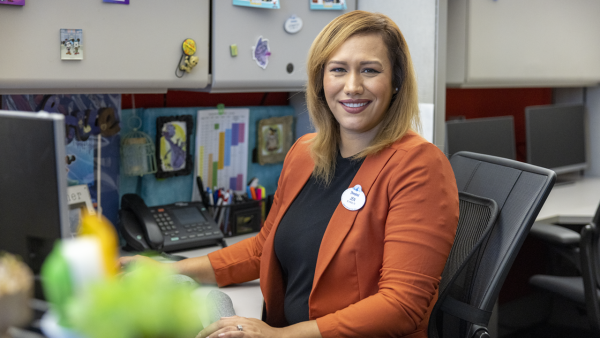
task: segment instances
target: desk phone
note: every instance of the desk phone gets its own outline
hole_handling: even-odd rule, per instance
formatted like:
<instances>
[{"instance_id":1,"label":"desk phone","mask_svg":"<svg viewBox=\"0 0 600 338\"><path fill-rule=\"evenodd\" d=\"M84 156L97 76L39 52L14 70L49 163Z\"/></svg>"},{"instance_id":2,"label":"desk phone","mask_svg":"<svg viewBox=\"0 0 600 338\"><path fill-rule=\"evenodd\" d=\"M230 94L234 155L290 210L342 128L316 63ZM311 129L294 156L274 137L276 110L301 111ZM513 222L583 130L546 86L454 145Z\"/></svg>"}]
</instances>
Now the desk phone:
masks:
<instances>
[{"instance_id":1,"label":"desk phone","mask_svg":"<svg viewBox=\"0 0 600 338\"><path fill-rule=\"evenodd\" d=\"M217 225L201 202L180 202L168 205L147 207L143 200L137 194L125 194L122 198L120 216L120 221L122 234L130 247L137 251L155 250L168 252L189 249L222 243L223 235Z\"/></svg>"}]
</instances>

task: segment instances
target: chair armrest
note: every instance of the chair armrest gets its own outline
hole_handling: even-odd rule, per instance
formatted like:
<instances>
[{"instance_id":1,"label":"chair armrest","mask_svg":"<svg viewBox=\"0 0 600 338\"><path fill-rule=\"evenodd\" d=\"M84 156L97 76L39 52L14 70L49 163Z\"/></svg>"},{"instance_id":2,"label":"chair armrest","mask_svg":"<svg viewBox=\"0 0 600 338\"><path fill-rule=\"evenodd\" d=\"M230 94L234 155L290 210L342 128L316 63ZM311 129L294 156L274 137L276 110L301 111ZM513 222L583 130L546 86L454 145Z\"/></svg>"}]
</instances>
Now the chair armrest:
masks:
<instances>
[{"instance_id":1,"label":"chair armrest","mask_svg":"<svg viewBox=\"0 0 600 338\"><path fill-rule=\"evenodd\" d=\"M575 231L569 229L564 227L548 223L540 222L536 222L531 226L530 234L535 237L551 243L563 246L574 246L578 245L581 239L580 234Z\"/></svg>"}]
</instances>

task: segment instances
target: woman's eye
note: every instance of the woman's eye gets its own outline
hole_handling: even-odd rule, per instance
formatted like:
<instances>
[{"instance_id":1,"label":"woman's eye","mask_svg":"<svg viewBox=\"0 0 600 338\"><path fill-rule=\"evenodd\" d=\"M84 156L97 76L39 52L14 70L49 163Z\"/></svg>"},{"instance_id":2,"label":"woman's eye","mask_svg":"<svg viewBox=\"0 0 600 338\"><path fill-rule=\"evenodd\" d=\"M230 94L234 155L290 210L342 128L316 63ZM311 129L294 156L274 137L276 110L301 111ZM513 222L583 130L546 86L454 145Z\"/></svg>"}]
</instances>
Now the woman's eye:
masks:
<instances>
[{"instance_id":1,"label":"woman's eye","mask_svg":"<svg viewBox=\"0 0 600 338\"><path fill-rule=\"evenodd\" d=\"M334 68L329 71L331 72L345 72L345 69L343 68Z\"/></svg>"},{"instance_id":2,"label":"woman's eye","mask_svg":"<svg viewBox=\"0 0 600 338\"><path fill-rule=\"evenodd\" d=\"M380 72L374 69L370 68L367 68L363 70L363 72L368 73L370 73L375 74L380 73Z\"/></svg>"}]
</instances>

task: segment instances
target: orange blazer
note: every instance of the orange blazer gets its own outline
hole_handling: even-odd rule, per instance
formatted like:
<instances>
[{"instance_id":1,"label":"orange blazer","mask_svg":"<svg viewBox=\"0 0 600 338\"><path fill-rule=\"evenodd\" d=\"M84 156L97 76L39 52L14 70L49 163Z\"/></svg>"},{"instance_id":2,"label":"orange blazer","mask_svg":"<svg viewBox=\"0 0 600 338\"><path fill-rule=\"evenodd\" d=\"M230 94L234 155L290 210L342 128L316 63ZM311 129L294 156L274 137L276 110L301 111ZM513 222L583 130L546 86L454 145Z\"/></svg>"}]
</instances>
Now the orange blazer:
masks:
<instances>
[{"instance_id":1,"label":"orange blazer","mask_svg":"<svg viewBox=\"0 0 600 338\"><path fill-rule=\"evenodd\" d=\"M309 317L316 320L323 337L427 337L427 326L430 312L435 302L441 274L452 245L458 221L458 195L454 174L446 157L438 148L412 131L378 154L366 158L350 186L361 185L367 201L361 210L349 211L340 203L331 218L320 246L309 304ZM309 178L314 166L306 141L314 136L310 134L299 139L289 152L285 160L272 207L261 231L254 237L209 254L219 286L252 280L260 277L260 283L266 306L266 323L280 328L287 325L283 310L285 287L279 262L274 251L274 235L281 219Z\"/></svg>"}]
</instances>

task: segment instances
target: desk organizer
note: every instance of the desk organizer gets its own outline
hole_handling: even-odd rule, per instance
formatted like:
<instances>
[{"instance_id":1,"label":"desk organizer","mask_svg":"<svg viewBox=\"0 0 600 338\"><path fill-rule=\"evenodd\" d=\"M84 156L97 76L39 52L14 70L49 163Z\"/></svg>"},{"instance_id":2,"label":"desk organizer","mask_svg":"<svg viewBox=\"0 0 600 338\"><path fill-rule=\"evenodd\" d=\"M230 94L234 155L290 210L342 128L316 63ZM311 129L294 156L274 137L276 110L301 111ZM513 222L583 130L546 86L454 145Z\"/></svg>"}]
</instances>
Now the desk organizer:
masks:
<instances>
[{"instance_id":1,"label":"desk organizer","mask_svg":"<svg viewBox=\"0 0 600 338\"><path fill-rule=\"evenodd\" d=\"M257 200L246 200L246 201L219 207L213 207L213 214L217 223L219 226L225 237L229 237L239 235L260 231L265 217L266 217L265 209L266 205L266 200L261 201Z\"/></svg>"}]
</instances>

